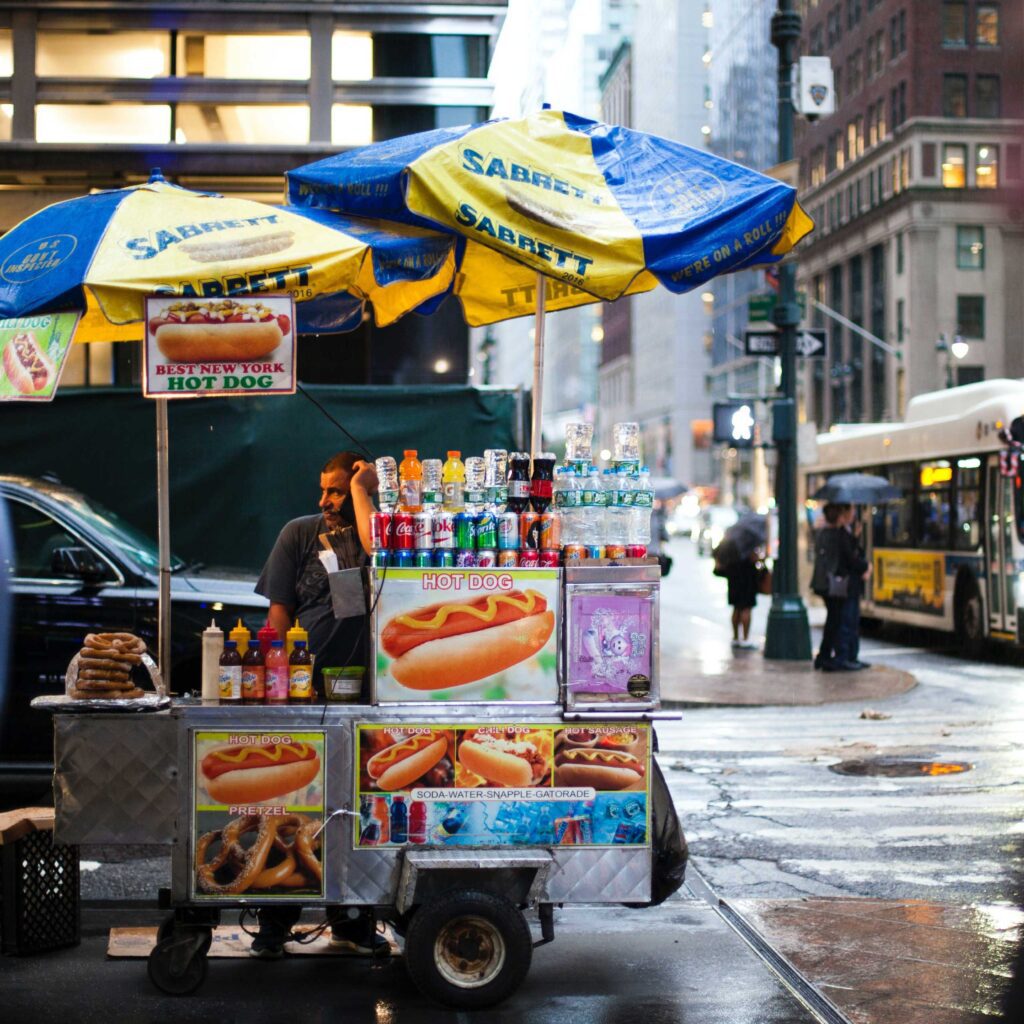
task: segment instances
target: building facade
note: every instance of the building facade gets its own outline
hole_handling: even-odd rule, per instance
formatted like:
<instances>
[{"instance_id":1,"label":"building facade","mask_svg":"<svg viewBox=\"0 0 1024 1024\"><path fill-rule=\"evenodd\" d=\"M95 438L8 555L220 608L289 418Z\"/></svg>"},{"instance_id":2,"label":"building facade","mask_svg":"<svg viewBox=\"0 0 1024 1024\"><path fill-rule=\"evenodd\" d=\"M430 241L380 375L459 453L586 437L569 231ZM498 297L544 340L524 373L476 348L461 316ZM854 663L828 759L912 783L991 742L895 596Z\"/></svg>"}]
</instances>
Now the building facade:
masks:
<instances>
[{"instance_id":1,"label":"building facade","mask_svg":"<svg viewBox=\"0 0 1024 1024\"><path fill-rule=\"evenodd\" d=\"M1019 4L986 0L808 0L803 5L803 52L831 57L838 101L836 114L802 126L797 141L802 202L816 221L816 230L799 249L799 282L817 323L829 327L829 361L804 368L802 415L820 425L900 418L907 399L917 393L991 377L1024 375L1024 171L1022 165L1024 23Z\"/></svg>"}]
</instances>

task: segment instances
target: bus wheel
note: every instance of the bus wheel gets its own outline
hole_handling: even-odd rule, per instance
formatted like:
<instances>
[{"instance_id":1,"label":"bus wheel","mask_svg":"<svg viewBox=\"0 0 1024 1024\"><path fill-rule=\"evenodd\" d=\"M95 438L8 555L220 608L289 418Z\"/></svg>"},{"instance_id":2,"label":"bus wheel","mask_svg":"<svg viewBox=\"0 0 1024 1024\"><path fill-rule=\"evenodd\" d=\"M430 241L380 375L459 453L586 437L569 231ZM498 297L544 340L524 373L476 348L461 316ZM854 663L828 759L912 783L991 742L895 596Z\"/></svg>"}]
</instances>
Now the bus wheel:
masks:
<instances>
[{"instance_id":1,"label":"bus wheel","mask_svg":"<svg viewBox=\"0 0 1024 1024\"><path fill-rule=\"evenodd\" d=\"M981 653L985 638L982 599L977 583L973 578L963 577L958 585L955 598L955 628L958 641L964 654L973 657Z\"/></svg>"}]
</instances>

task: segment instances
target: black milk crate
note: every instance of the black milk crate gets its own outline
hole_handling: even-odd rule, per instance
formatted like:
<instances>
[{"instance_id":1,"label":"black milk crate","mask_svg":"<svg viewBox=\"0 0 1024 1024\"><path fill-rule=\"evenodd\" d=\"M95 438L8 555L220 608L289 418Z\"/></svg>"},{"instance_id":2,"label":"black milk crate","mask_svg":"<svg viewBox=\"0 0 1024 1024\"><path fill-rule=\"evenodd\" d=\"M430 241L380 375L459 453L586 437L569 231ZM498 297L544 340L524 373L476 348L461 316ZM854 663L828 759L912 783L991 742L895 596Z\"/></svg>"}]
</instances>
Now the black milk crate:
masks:
<instances>
[{"instance_id":1,"label":"black milk crate","mask_svg":"<svg viewBox=\"0 0 1024 1024\"><path fill-rule=\"evenodd\" d=\"M2 950L4 954L27 955L74 945L80 943L79 850L77 846L54 847L52 830L29 831L19 840L0 846L3 882L2 927Z\"/></svg>"}]
</instances>

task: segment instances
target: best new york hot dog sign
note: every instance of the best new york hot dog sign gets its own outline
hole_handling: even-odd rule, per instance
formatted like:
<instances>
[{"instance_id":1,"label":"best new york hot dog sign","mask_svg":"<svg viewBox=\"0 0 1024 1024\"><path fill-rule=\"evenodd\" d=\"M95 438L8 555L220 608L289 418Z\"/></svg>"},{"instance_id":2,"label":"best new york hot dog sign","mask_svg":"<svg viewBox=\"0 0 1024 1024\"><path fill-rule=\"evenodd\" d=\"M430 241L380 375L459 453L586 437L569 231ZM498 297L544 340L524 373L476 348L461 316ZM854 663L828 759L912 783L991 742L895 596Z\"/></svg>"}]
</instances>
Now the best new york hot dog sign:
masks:
<instances>
[{"instance_id":1,"label":"best new york hot dog sign","mask_svg":"<svg viewBox=\"0 0 1024 1024\"><path fill-rule=\"evenodd\" d=\"M377 609L378 636L377 695L381 702L435 701L451 699L497 701L555 701L558 694L556 645L557 641L558 570L388 569Z\"/></svg>"},{"instance_id":2,"label":"best new york hot dog sign","mask_svg":"<svg viewBox=\"0 0 1024 1024\"><path fill-rule=\"evenodd\" d=\"M147 397L185 397L251 394L290 394L295 392L295 331L294 300L288 295L262 295L216 298L186 299L176 296L149 296L146 301L145 357L143 387Z\"/></svg>"}]
</instances>

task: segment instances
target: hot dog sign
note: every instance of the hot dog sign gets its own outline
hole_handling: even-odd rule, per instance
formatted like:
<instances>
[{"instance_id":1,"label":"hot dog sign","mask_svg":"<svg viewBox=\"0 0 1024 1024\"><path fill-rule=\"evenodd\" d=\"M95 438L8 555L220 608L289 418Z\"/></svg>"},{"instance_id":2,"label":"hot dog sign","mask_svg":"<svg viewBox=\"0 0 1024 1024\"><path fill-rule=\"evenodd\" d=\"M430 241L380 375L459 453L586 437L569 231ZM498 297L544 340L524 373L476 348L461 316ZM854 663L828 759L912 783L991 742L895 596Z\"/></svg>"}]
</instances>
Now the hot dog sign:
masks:
<instances>
[{"instance_id":1,"label":"hot dog sign","mask_svg":"<svg viewBox=\"0 0 1024 1024\"><path fill-rule=\"evenodd\" d=\"M79 318L77 312L0 320L0 400L52 400Z\"/></svg>"},{"instance_id":2,"label":"hot dog sign","mask_svg":"<svg viewBox=\"0 0 1024 1024\"><path fill-rule=\"evenodd\" d=\"M295 392L295 328L294 301L289 295L259 295L186 299L176 296L147 296L143 393L149 397L185 397L251 394L290 394Z\"/></svg>"},{"instance_id":3,"label":"hot dog sign","mask_svg":"<svg viewBox=\"0 0 1024 1024\"><path fill-rule=\"evenodd\" d=\"M377 695L380 702L458 700L515 701L555 701L558 693L556 648L558 600L557 570L389 569L377 609L378 638Z\"/></svg>"}]
</instances>

